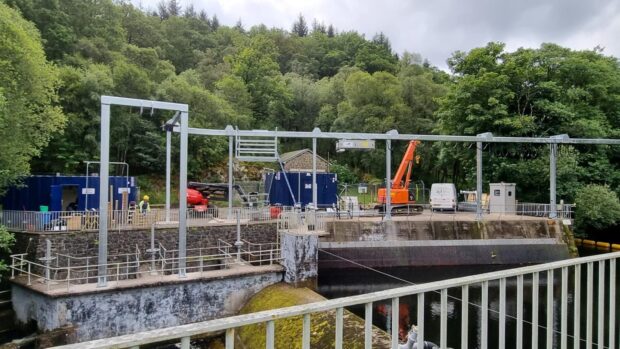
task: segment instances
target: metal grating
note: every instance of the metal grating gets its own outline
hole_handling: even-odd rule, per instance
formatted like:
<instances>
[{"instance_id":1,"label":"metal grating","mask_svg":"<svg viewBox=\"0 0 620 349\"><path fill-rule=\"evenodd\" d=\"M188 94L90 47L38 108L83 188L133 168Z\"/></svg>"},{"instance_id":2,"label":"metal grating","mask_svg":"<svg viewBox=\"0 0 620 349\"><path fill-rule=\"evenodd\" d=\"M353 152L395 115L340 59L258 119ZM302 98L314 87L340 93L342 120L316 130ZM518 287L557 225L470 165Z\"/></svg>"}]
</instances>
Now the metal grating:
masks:
<instances>
[{"instance_id":1,"label":"metal grating","mask_svg":"<svg viewBox=\"0 0 620 349\"><path fill-rule=\"evenodd\" d=\"M236 157L239 161L256 162L274 162L278 160L277 141L277 137L252 137L244 136L246 137L236 136Z\"/></svg>"}]
</instances>

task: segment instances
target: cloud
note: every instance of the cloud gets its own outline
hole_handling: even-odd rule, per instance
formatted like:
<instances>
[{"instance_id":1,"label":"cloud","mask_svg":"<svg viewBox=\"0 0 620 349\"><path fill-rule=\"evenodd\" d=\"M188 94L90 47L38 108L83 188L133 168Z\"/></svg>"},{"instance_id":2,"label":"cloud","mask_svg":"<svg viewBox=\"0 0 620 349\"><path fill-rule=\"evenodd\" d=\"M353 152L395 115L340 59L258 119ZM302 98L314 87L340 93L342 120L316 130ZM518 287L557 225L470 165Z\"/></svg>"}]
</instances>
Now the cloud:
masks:
<instances>
[{"instance_id":1,"label":"cloud","mask_svg":"<svg viewBox=\"0 0 620 349\"><path fill-rule=\"evenodd\" d=\"M545 42L552 42L575 49L591 49L598 45L605 48L605 53L620 57L620 1L614 0L511 0L507 1L489 0L437 0L433 1L417 0L318 0L312 1L290 0L186 0L183 5L193 4L196 9L205 9L209 15L216 14L223 24L232 25L240 18L246 28L259 24L290 29L298 14L302 13L310 24L315 17L319 22L334 25L339 31L354 30L364 34L369 38L382 31L390 38L394 50L400 54L404 51L417 52L441 68L446 68L445 60L456 50L466 51L493 41L505 42L510 50L520 47L536 47ZM139 0L143 7L155 9L158 0Z\"/></svg>"}]
</instances>

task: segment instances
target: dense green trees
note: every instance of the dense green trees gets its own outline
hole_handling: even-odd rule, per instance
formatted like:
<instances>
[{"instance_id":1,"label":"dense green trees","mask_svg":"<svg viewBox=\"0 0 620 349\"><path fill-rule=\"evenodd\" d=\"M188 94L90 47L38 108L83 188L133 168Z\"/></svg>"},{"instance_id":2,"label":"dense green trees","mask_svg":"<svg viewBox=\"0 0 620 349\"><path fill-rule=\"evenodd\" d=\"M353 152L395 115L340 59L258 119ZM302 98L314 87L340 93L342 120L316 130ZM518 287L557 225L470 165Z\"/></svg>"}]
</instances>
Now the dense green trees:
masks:
<instances>
[{"instance_id":1,"label":"dense green trees","mask_svg":"<svg viewBox=\"0 0 620 349\"><path fill-rule=\"evenodd\" d=\"M490 43L485 47L473 49L468 53L457 52L448 61L454 73L454 84L450 84L446 95L439 100L437 132L444 133L473 135L484 132L492 132L497 135L546 137L565 133L572 137L590 138L601 137L617 137L620 106L620 70L617 60L595 51L574 51L551 44L544 44L538 49L520 49L514 52L506 52L502 43ZM487 180L518 182L522 199L545 201L548 184L548 148L537 145L490 145L485 149L487 174ZM591 146L587 147L562 147L559 166L559 197L572 201L581 183L606 183L617 190L620 182L617 162L609 161L618 157L618 149ZM473 185L472 173L474 152L464 147L444 145L439 148L438 170L458 182Z\"/></svg>"},{"instance_id":2,"label":"dense green trees","mask_svg":"<svg viewBox=\"0 0 620 349\"><path fill-rule=\"evenodd\" d=\"M31 0L3 0L8 5L0 5L0 140L0 188L12 183L31 168L39 172L83 172L83 161L98 158L100 95L107 94L190 103L190 126L221 128L229 124L243 128L302 130L385 132L395 128L401 133L433 133L474 135L485 131L507 136L548 136L565 133L573 137L620 137L620 68L617 60L597 50L575 51L552 44L509 52L498 42L466 52L456 52L448 60L452 75L437 69L414 53L394 54L388 37L381 32L369 39L354 31L339 31L331 25L308 20L300 13L290 31L261 25L245 29L240 21L233 26L221 25L216 16L172 0L161 1L153 14L140 10L127 1ZM111 153L113 160L130 162L133 174L162 174L164 134L159 128L170 115L120 107L113 112ZM519 200L547 201L548 147L511 144L485 147L485 181L513 181L518 183ZM558 167L558 197L572 202L586 184L604 184L617 193L620 189L619 150L608 146L561 146ZM454 181L460 189L473 189L475 149L469 144L424 144L417 149L421 159L414 172L415 179L427 182ZM338 162L339 171L366 180L383 178L385 150L379 141L377 151L333 154L333 142L320 141L318 150ZM217 168L227 155L226 139L190 138L190 176L197 181L223 172ZM309 146L306 140L281 140L281 152ZM405 148L405 142L392 143L396 160Z\"/></svg>"},{"instance_id":3,"label":"dense green trees","mask_svg":"<svg viewBox=\"0 0 620 349\"><path fill-rule=\"evenodd\" d=\"M40 154L52 136L64 126L65 116L57 105L58 71L54 66L47 62L41 44L39 35L33 24L21 18L18 12L1 3L0 5L0 194L10 185L15 183L20 177L29 173L31 158Z\"/></svg>"}]
</instances>

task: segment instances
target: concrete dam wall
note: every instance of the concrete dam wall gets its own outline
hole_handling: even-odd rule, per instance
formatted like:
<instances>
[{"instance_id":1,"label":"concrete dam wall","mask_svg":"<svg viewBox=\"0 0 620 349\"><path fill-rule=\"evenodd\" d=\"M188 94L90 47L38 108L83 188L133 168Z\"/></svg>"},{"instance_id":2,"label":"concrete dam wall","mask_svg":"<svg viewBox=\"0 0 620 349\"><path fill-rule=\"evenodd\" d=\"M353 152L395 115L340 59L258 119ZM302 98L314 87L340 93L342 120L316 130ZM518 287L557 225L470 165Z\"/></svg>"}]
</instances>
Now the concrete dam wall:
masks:
<instances>
[{"instance_id":1,"label":"concrete dam wall","mask_svg":"<svg viewBox=\"0 0 620 349\"><path fill-rule=\"evenodd\" d=\"M465 221L461 220L427 221L390 221L386 222L372 221L335 221L327 224L329 235L322 237L318 247L324 252L319 254L319 268L350 268L356 265L344 262L346 258L370 267L462 265L491 264L511 264L540 263L563 259L570 257L569 247L572 243L572 232L559 221L542 219L509 221Z\"/></svg>"}]
</instances>

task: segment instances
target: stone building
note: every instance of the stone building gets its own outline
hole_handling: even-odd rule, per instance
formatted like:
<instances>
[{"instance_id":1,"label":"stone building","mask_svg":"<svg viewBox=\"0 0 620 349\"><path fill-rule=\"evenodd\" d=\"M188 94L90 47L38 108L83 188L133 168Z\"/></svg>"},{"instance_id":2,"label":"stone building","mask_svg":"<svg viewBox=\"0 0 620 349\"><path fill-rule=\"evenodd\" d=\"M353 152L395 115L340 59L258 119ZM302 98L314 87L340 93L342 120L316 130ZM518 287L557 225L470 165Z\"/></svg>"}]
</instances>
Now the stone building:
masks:
<instances>
[{"instance_id":1,"label":"stone building","mask_svg":"<svg viewBox=\"0 0 620 349\"><path fill-rule=\"evenodd\" d=\"M297 172L312 171L313 152L309 149L303 149L295 151L289 152L279 155L284 165L284 169L288 172ZM317 155L316 166L317 172L327 172L328 168L328 162L323 158Z\"/></svg>"}]
</instances>

